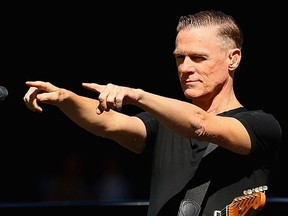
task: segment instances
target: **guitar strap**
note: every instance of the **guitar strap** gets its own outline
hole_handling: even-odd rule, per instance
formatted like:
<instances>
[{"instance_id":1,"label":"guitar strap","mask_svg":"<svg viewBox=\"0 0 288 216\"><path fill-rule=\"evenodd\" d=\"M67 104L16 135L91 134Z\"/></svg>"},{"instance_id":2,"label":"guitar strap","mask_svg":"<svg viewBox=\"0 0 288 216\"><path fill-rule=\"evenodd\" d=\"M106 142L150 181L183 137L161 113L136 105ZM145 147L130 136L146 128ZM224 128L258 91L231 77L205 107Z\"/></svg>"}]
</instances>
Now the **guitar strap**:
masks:
<instances>
[{"instance_id":1,"label":"guitar strap","mask_svg":"<svg viewBox=\"0 0 288 216\"><path fill-rule=\"evenodd\" d=\"M181 201L177 216L198 216L201 209L201 204L203 200L207 190L210 183L210 181L209 181L187 191L183 200ZM210 143L209 143L205 152L203 156L204 157L214 150L217 146L216 144Z\"/></svg>"}]
</instances>

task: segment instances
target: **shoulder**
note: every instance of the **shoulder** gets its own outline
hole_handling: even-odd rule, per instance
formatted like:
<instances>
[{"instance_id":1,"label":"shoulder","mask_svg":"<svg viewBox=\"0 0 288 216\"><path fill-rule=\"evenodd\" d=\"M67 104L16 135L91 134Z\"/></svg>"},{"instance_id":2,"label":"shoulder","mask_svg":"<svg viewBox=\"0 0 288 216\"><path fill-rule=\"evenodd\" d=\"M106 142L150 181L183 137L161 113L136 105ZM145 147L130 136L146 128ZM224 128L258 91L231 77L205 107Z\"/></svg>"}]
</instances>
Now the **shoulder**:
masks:
<instances>
[{"instance_id":1,"label":"shoulder","mask_svg":"<svg viewBox=\"0 0 288 216\"><path fill-rule=\"evenodd\" d=\"M262 143L262 147L263 145L267 147L272 145L272 146L276 147L276 146L280 145L282 137L282 130L281 126L279 122L272 114L265 112L262 110L251 110L253 111L246 110L248 111L241 112L234 116L237 119L242 123L248 132L252 141L252 143Z\"/></svg>"},{"instance_id":2,"label":"shoulder","mask_svg":"<svg viewBox=\"0 0 288 216\"><path fill-rule=\"evenodd\" d=\"M244 124L255 125L260 126L263 124L264 127L272 127L276 129L281 131L281 129L280 125L278 121L273 115L262 110L249 110L243 107L225 112L219 115L223 116L232 117L237 119L243 123Z\"/></svg>"},{"instance_id":3,"label":"shoulder","mask_svg":"<svg viewBox=\"0 0 288 216\"><path fill-rule=\"evenodd\" d=\"M270 113L268 113L262 110L249 110L243 107L235 109L220 114L221 116L225 116L234 118L241 122L241 123L246 129L249 134L252 141L252 143L257 140L261 142L262 143L280 143L282 138L282 130L279 121Z\"/></svg>"},{"instance_id":4,"label":"shoulder","mask_svg":"<svg viewBox=\"0 0 288 216\"><path fill-rule=\"evenodd\" d=\"M254 128L261 128L264 130L272 130L281 134L282 134L282 132L281 127L278 121L272 114L265 112L262 110L248 110L241 112L237 113L234 117L240 121L245 125L249 125Z\"/></svg>"}]
</instances>

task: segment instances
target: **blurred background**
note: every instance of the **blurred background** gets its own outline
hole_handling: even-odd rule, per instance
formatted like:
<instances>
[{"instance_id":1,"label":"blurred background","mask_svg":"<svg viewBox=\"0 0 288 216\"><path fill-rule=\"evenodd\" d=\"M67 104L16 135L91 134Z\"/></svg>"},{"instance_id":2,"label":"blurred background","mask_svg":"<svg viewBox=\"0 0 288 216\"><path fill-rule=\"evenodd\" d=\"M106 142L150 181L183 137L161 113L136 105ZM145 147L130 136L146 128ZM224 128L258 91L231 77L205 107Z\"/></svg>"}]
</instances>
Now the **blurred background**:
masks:
<instances>
[{"instance_id":1,"label":"blurred background","mask_svg":"<svg viewBox=\"0 0 288 216\"><path fill-rule=\"evenodd\" d=\"M249 2L233 3L226 1L204 1L198 2L188 1L160 4L139 1L131 3L104 3L100 5L79 3L59 4L43 3L2 3L1 25L2 33L2 66L0 84L8 89L9 96L0 102L1 121L0 182L0 203L17 203L52 201L115 201L119 202L138 201L147 201L149 196L150 168L150 159L145 155L135 155L111 141L92 135L75 125L55 107L42 105L45 111L41 114L31 112L26 108L22 99L27 89L25 80L44 80L86 96L97 97L93 93L80 87L82 82L112 83L142 88L148 91L175 98L183 98L172 53L174 48L175 30L179 17L205 9L221 10L234 16L242 28L244 35L244 42L242 62L236 74L235 91L243 105L250 109L261 109L274 115L283 127L283 141L269 191L269 196L284 198L288 197L287 182L287 139L288 119L284 104L287 97L284 84L286 73L284 54L287 47L285 31L285 8L282 3L275 1L261 2L258 7L252 8ZM132 115L142 110L127 105L122 112Z\"/></svg>"}]
</instances>

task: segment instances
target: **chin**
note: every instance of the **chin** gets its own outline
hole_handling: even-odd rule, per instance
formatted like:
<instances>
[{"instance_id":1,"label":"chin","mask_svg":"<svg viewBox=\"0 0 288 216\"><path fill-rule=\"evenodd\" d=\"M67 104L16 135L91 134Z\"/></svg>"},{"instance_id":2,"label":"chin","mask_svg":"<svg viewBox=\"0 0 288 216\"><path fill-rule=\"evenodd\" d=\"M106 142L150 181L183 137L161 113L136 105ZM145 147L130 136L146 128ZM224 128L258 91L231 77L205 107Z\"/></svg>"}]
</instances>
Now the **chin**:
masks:
<instances>
[{"instance_id":1,"label":"chin","mask_svg":"<svg viewBox=\"0 0 288 216\"><path fill-rule=\"evenodd\" d=\"M187 91L186 92L185 90L184 95L187 99L191 99L191 100L196 97L195 94L191 94L191 92Z\"/></svg>"}]
</instances>

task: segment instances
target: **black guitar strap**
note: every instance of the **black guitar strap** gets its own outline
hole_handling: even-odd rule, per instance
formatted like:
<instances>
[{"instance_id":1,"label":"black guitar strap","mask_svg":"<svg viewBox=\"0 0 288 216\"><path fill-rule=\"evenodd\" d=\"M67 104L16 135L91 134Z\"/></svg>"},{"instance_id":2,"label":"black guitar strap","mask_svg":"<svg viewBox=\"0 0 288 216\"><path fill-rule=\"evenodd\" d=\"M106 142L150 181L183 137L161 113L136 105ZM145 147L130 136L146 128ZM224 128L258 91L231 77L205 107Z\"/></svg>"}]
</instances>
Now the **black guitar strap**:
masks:
<instances>
[{"instance_id":1,"label":"black guitar strap","mask_svg":"<svg viewBox=\"0 0 288 216\"><path fill-rule=\"evenodd\" d=\"M198 216L201 209L201 204L203 200L207 190L210 183L210 181L208 181L197 187L187 190L185 197L181 202L177 216ZM204 157L214 150L217 146L216 144L210 143L209 143L205 152L203 156Z\"/></svg>"}]
</instances>

